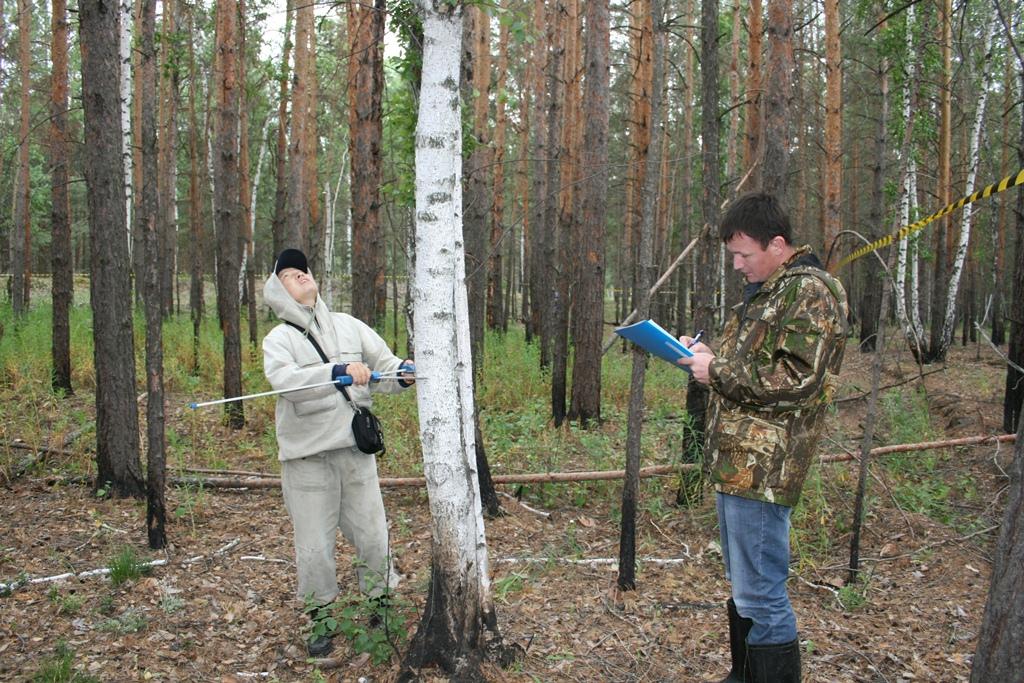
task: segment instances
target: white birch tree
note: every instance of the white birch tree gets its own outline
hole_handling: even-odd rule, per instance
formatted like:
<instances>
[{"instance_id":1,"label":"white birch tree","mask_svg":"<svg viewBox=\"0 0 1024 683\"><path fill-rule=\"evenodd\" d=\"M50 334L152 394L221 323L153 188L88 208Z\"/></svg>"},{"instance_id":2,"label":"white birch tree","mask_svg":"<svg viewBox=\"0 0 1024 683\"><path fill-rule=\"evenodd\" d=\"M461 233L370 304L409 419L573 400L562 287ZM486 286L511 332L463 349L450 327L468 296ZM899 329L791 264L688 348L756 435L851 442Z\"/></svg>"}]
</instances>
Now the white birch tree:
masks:
<instances>
[{"instance_id":1,"label":"white birch tree","mask_svg":"<svg viewBox=\"0 0 1024 683\"><path fill-rule=\"evenodd\" d=\"M982 77L982 87L978 97L978 102L969 142L970 146L968 158L968 175L964 195L973 194L980 160L979 151L983 129L984 115L987 97L992 84L992 71L990 67L992 53L991 48L995 19L988 19L985 28L983 54L981 69ZM957 295L970 240L973 204L968 204L964 209L962 215L960 237L951 272L941 337L942 349L939 357L943 357L952 340L955 323L955 316Z\"/></svg>"},{"instance_id":2,"label":"white birch tree","mask_svg":"<svg viewBox=\"0 0 1024 683\"><path fill-rule=\"evenodd\" d=\"M422 450L432 524L431 580L426 607L404 663L402 679L414 679L420 667L437 665L458 680L479 679L485 626L496 632L496 617L489 587L487 550L475 457L473 378L462 230L462 184L459 73L463 10L461 4L437 0L417 0L423 19L423 71L415 146L416 262L413 292L415 328L415 352L418 374L424 377L417 390Z\"/></svg>"},{"instance_id":3,"label":"white birch tree","mask_svg":"<svg viewBox=\"0 0 1024 683\"><path fill-rule=\"evenodd\" d=\"M132 44L131 27L133 23L133 0L121 0L119 4L119 50L121 69L119 79L120 112L122 127L122 156L126 205L125 205L129 259L133 251L132 220L133 185L132 174L133 165L132 148L131 103L132 63Z\"/></svg>"},{"instance_id":4,"label":"white birch tree","mask_svg":"<svg viewBox=\"0 0 1024 683\"><path fill-rule=\"evenodd\" d=\"M912 238L902 237L898 243L896 282L894 300L897 318L915 357L919 357L924 333L920 320L918 302L917 241L917 236ZM904 137L902 149L904 165L903 190L900 202L899 226L907 226L910 222L910 212L916 196L916 160L912 146L914 122L914 90L917 86L917 67L914 49L914 8L912 4L906 11L907 76L905 81L902 107L904 126ZM912 246L910 250L912 275L911 282L911 309L909 315L905 299L907 272L908 246ZM914 241L908 245L909 238Z\"/></svg>"}]
</instances>

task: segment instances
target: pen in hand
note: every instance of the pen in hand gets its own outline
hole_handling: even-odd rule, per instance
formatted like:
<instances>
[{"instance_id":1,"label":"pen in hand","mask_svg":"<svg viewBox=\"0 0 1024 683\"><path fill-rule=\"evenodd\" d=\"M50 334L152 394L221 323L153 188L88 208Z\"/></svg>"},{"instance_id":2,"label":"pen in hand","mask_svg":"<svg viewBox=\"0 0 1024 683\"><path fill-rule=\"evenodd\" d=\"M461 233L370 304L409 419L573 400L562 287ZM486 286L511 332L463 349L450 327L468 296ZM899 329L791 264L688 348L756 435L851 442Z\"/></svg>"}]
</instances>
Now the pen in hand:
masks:
<instances>
[{"instance_id":1,"label":"pen in hand","mask_svg":"<svg viewBox=\"0 0 1024 683\"><path fill-rule=\"evenodd\" d=\"M704 329L700 329L695 335L687 346L687 348L691 348L698 343L704 334Z\"/></svg>"}]
</instances>

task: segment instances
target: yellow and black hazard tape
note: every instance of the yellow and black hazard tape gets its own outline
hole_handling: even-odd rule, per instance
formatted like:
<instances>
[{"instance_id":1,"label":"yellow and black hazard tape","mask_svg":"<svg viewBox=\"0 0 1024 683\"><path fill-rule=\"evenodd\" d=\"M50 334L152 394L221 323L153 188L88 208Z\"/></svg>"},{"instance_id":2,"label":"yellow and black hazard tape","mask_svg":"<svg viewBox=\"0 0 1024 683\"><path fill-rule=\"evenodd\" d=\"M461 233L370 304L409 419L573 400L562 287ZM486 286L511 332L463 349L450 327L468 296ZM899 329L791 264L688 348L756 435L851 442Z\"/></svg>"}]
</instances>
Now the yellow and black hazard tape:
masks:
<instances>
[{"instance_id":1,"label":"yellow and black hazard tape","mask_svg":"<svg viewBox=\"0 0 1024 683\"><path fill-rule=\"evenodd\" d=\"M1024 168L1016 173L958 200L944 207L937 212L914 223L903 227L895 233L883 237L853 252L837 263L834 270L839 269L855 260L880 248L891 245L894 241L901 240L922 229L933 221L976 201L1004 191L1020 185L1024 185Z\"/></svg>"}]
</instances>

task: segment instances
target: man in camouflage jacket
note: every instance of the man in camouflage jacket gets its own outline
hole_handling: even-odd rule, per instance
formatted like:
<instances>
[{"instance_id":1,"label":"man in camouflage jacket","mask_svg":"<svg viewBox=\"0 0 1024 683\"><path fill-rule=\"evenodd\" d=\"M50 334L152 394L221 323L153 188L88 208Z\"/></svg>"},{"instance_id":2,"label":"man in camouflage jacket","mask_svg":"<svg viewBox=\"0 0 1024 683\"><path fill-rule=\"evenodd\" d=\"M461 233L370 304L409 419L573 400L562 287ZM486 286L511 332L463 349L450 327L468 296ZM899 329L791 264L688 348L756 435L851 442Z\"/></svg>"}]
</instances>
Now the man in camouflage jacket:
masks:
<instances>
[{"instance_id":1,"label":"man in camouflage jacket","mask_svg":"<svg viewBox=\"0 0 1024 683\"><path fill-rule=\"evenodd\" d=\"M733 669L723 682L758 681L781 683L801 680L795 617L784 585L788 576L790 511L797 502L820 437L825 412L835 391L847 335L847 301L842 285L825 271L807 246L797 248L791 244L789 220L773 196L759 193L738 198L721 221L720 235L733 259L733 267L747 278L744 296L728 318L717 354L703 343L692 344L693 357L679 360L692 371L694 379L712 388L707 430L707 458L715 487L724 561L733 596L728 603Z\"/></svg>"}]
</instances>

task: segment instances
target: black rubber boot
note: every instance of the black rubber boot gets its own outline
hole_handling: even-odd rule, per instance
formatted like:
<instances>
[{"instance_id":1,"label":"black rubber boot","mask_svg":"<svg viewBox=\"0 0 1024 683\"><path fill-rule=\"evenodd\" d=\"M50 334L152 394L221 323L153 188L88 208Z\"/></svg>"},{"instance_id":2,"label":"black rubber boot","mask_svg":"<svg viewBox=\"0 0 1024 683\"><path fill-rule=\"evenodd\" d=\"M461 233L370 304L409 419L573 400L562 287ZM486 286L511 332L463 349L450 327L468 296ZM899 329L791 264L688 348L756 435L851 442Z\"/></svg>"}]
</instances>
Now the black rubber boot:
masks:
<instances>
[{"instance_id":1,"label":"black rubber boot","mask_svg":"<svg viewBox=\"0 0 1024 683\"><path fill-rule=\"evenodd\" d=\"M747 650L746 639L753 625L753 621L739 615L733 600L730 598L727 602L727 606L729 621L730 643L732 666L730 673L719 683L753 683L747 663Z\"/></svg>"},{"instance_id":2,"label":"black rubber boot","mask_svg":"<svg viewBox=\"0 0 1024 683\"><path fill-rule=\"evenodd\" d=\"M799 646L799 641L796 639L788 643L776 645L749 645L747 649L748 655L748 663L752 677L753 683L799 683L801 679L801 670Z\"/></svg>"}]
</instances>

